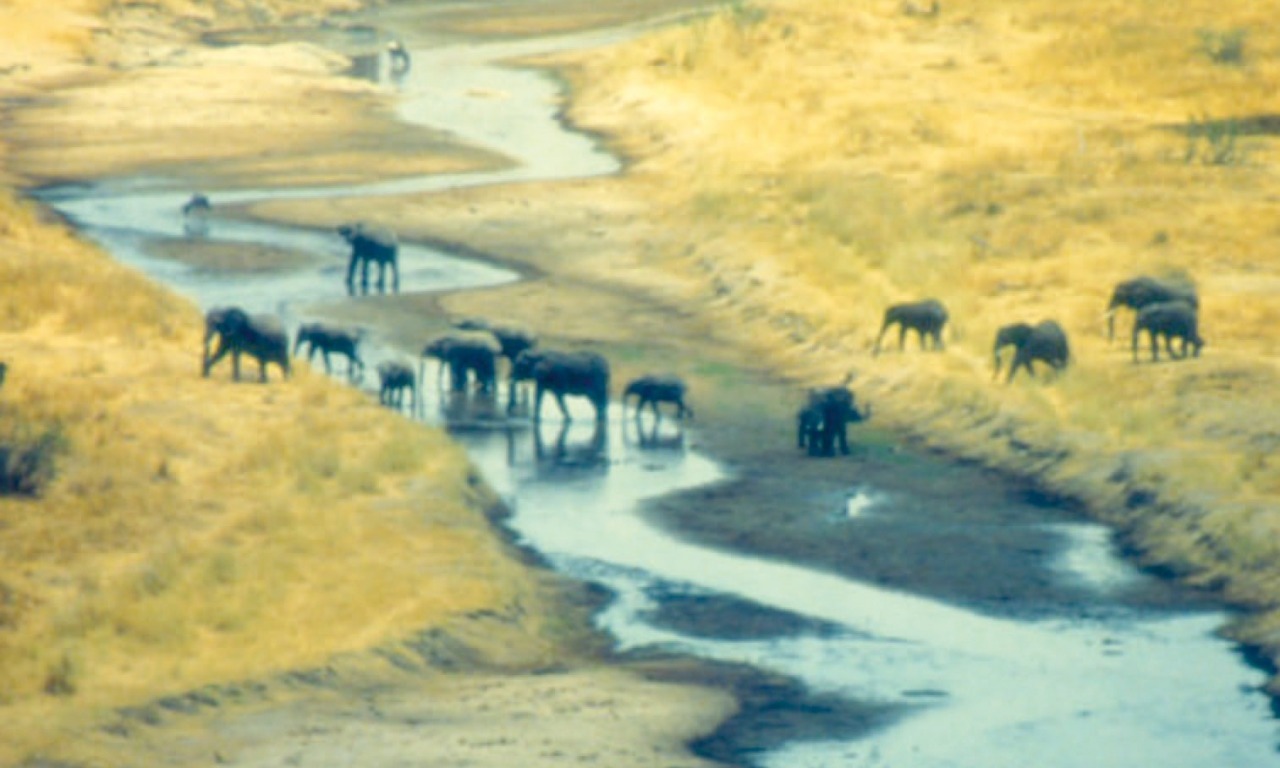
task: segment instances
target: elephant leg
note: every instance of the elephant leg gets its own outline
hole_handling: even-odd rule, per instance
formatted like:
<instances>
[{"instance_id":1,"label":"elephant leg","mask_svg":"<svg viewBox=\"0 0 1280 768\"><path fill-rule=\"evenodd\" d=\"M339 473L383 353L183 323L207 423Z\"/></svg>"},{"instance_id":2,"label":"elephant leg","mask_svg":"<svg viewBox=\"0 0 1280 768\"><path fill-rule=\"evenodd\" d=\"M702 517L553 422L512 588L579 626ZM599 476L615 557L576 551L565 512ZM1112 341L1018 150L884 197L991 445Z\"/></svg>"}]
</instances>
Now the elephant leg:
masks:
<instances>
[{"instance_id":1,"label":"elephant leg","mask_svg":"<svg viewBox=\"0 0 1280 768\"><path fill-rule=\"evenodd\" d=\"M563 418L566 423L572 421L572 418L564 400L564 393L559 391L553 391L558 406Z\"/></svg>"},{"instance_id":2,"label":"elephant leg","mask_svg":"<svg viewBox=\"0 0 1280 768\"><path fill-rule=\"evenodd\" d=\"M389 265L392 275L392 291L398 294L400 285L400 279L398 267L398 260L394 259L389 261Z\"/></svg>"},{"instance_id":3,"label":"elephant leg","mask_svg":"<svg viewBox=\"0 0 1280 768\"><path fill-rule=\"evenodd\" d=\"M901 351L905 350L905 338L909 328L904 324L899 323L899 350Z\"/></svg>"},{"instance_id":4,"label":"elephant leg","mask_svg":"<svg viewBox=\"0 0 1280 768\"><path fill-rule=\"evenodd\" d=\"M808 455L812 457L822 456L823 446L826 440L823 428L820 423L815 423L810 428L808 440Z\"/></svg>"},{"instance_id":5,"label":"elephant leg","mask_svg":"<svg viewBox=\"0 0 1280 768\"><path fill-rule=\"evenodd\" d=\"M385 261L379 260L377 264L378 271L377 284L378 291L381 293L385 292L385 274L386 266Z\"/></svg>"},{"instance_id":6,"label":"elephant leg","mask_svg":"<svg viewBox=\"0 0 1280 768\"><path fill-rule=\"evenodd\" d=\"M232 349L233 376L234 380L239 381L240 379L240 361L242 350L237 346Z\"/></svg>"},{"instance_id":7,"label":"elephant leg","mask_svg":"<svg viewBox=\"0 0 1280 768\"><path fill-rule=\"evenodd\" d=\"M268 380L267 367L269 361L264 357L259 357L258 361L260 369L260 382L265 384Z\"/></svg>"},{"instance_id":8,"label":"elephant leg","mask_svg":"<svg viewBox=\"0 0 1280 768\"><path fill-rule=\"evenodd\" d=\"M349 293L354 293L354 277L357 266L357 262L361 261L353 250L348 266L345 282L348 288Z\"/></svg>"},{"instance_id":9,"label":"elephant leg","mask_svg":"<svg viewBox=\"0 0 1280 768\"><path fill-rule=\"evenodd\" d=\"M326 374L331 374L332 370L330 357L329 350L326 348L322 350L322 357Z\"/></svg>"},{"instance_id":10,"label":"elephant leg","mask_svg":"<svg viewBox=\"0 0 1280 768\"><path fill-rule=\"evenodd\" d=\"M369 273L370 261L367 257L361 259L361 284L362 292L366 294L368 293L369 283Z\"/></svg>"},{"instance_id":11,"label":"elephant leg","mask_svg":"<svg viewBox=\"0 0 1280 768\"><path fill-rule=\"evenodd\" d=\"M533 407L533 420L535 424L540 423L541 408L545 391L544 385L539 381L536 385L535 397Z\"/></svg>"},{"instance_id":12,"label":"elephant leg","mask_svg":"<svg viewBox=\"0 0 1280 768\"><path fill-rule=\"evenodd\" d=\"M1159 338L1155 332L1150 332L1150 342L1153 362L1158 362L1159 357Z\"/></svg>"},{"instance_id":13,"label":"elephant leg","mask_svg":"<svg viewBox=\"0 0 1280 768\"><path fill-rule=\"evenodd\" d=\"M209 340L206 336L202 357L202 376L208 378L212 367L222 356L226 354L225 347L220 337L217 347L211 353Z\"/></svg>"},{"instance_id":14,"label":"elephant leg","mask_svg":"<svg viewBox=\"0 0 1280 768\"><path fill-rule=\"evenodd\" d=\"M878 354L881 348L881 343L884 336L888 329L889 325L888 323L884 323L881 328L877 336L873 349L873 355Z\"/></svg>"}]
</instances>

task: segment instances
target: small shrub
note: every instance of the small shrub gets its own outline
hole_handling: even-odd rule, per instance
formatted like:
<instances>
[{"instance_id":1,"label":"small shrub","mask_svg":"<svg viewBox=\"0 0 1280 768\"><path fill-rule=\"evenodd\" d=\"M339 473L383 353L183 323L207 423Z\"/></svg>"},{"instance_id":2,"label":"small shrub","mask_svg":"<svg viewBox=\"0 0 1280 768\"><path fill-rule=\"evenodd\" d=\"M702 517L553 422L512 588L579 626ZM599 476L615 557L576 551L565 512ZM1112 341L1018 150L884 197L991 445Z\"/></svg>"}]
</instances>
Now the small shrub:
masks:
<instances>
[{"instance_id":1,"label":"small shrub","mask_svg":"<svg viewBox=\"0 0 1280 768\"><path fill-rule=\"evenodd\" d=\"M44 684L44 692L53 696L69 696L75 693L77 689L75 681L77 674L76 666L68 655L64 654L51 667L48 672Z\"/></svg>"},{"instance_id":2,"label":"small shrub","mask_svg":"<svg viewBox=\"0 0 1280 768\"><path fill-rule=\"evenodd\" d=\"M764 20L766 16L765 11L752 3L742 0L732 0L728 5L728 14L739 28L751 26Z\"/></svg>"},{"instance_id":3,"label":"small shrub","mask_svg":"<svg viewBox=\"0 0 1280 768\"><path fill-rule=\"evenodd\" d=\"M1188 143L1184 159L1186 163L1200 162L1206 165L1228 166L1241 164L1244 159L1244 154L1240 146L1239 140L1241 129L1239 122L1233 119L1215 120L1203 117L1189 120L1186 132Z\"/></svg>"},{"instance_id":4,"label":"small shrub","mask_svg":"<svg viewBox=\"0 0 1280 768\"><path fill-rule=\"evenodd\" d=\"M66 438L60 425L53 425L33 435L22 429L0 444L0 495L37 496L55 476L55 464L57 456L66 450Z\"/></svg>"},{"instance_id":5,"label":"small shrub","mask_svg":"<svg viewBox=\"0 0 1280 768\"><path fill-rule=\"evenodd\" d=\"M1244 62L1247 31L1239 28L1225 30L1202 29L1198 32L1200 40L1200 50L1214 63L1231 66L1241 66Z\"/></svg>"}]
</instances>

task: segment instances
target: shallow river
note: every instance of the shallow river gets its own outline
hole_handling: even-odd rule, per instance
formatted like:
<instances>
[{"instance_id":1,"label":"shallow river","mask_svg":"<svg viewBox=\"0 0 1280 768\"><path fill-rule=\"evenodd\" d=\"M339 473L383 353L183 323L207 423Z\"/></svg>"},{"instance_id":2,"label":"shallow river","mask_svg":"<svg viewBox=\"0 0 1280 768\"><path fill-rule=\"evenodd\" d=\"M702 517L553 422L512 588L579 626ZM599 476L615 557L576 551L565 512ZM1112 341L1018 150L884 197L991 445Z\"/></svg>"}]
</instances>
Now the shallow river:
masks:
<instances>
[{"instance_id":1,"label":"shallow river","mask_svg":"<svg viewBox=\"0 0 1280 768\"><path fill-rule=\"evenodd\" d=\"M1050 576L1092 595L1091 611L1037 611L1034 619L998 617L792 564L695 546L647 521L639 512L646 500L711 483L730 481L713 457L685 447L673 432L665 450L644 449L628 438L615 409L605 445L595 445L588 418L560 432L557 419L543 425L542 443L531 442L527 426L457 430L478 467L514 510L508 524L521 542L538 551L559 571L606 586L616 596L597 618L622 650L654 648L744 664L794 677L812 691L871 705L888 714L870 731L835 730L831 738L785 743L740 759L763 766L1090 766L1279 766L1277 725L1260 687L1265 677L1213 633L1226 619L1219 613L1134 608L1113 596L1149 578L1117 558L1105 529L1083 523L1045 525L1055 543ZM612 173L619 165L585 137L565 131L554 113L558 85L539 74L493 65L513 55L607 39L598 34L580 39L444 44L413 50L414 69L399 83L405 119L449 130L518 160L518 167L501 173L432 177L354 188L220 191L214 205L280 198L387 194L502 182ZM148 242L183 235L179 208L191 191L162 178L137 178L42 190L41 196L118 257L205 306L234 302L256 311L278 312L295 325L307 304L342 299L343 244L334 234L213 218L209 239L273 244L334 257L327 264L252 276L217 274L147 255ZM402 250L402 285L413 290L447 290L515 280L509 272L407 243ZM840 515L850 523L891 516L911 500L861 483ZM689 626L663 619L663 607L677 603L718 611L717 621ZM737 631L734 615L746 623L763 608L787 617L772 633ZM368 352L373 361L395 351L379 347L375 337Z\"/></svg>"}]
</instances>

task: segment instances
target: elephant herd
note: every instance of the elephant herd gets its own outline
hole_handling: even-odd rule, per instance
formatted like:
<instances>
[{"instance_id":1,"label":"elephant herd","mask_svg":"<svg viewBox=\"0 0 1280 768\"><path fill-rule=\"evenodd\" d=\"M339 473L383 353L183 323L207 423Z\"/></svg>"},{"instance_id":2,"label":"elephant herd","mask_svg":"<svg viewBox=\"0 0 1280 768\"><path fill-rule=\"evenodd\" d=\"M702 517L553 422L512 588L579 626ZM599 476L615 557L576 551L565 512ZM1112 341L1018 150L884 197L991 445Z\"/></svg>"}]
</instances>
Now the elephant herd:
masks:
<instances>
[{"instance_id":1,"label":"elephant herd","mask_svg":"<svg viewBox=\"0 0 1280 768\"><path fill-rule=\"evenodd\" d=\"M506 365L507 413L516 410L518 391L533 385L532 420L539 423L545 395L552 395L565 422L572 420L565 397L580 397L591 403L597 423L605 423L610 393L610 364L597 352L542 349L536 336L526 329L471 319L456 323L453 330L429 341L422 349L418 367L397 359L378 364L379 403L399 409L407 403L416 411L427 358L438 361L437 388L443 388L447 373L451 391L497 395L499 366ZM1131 343L1133 358L1137 363L1140 335L1149 335L1152 360L1158 360L1161 340L1170 358L1198 355L1204 343L1198 333L1198 296L1189 285L1143 276L1116 284L1106 311L1109 339L1114 337L1114 317L1121 308L1136 312ZM245 353L259 362L259 380L266 382L268 365L274 364L289 377L291 350L288 335L278 318L250 314L237 307L219 307L206 314L202 368L205 378L216 364L230 354L235 379L240 379L240 359ZM813 457L849 453L846 426L870 418L870 408L859 408L847 381L838 386L810 390L796 417L796 445ZM993 348L995 377L1000 375L1004 350L1013 348L1006 381L1011 381L1021 369L1034 376L1033 363L1040 362L1059 372L1071 359L1067 333L1057 321L1047 319L1037 324L1015 323L998 329ZM360 382L366 367L358 352L362 333L324 323L305 323L297 329L291 352L297 356L305 347L308 362L320 353L327 374L333 371L331 356L345 358L348 379ZM946 307L935 298L888 307L872 351L879 355L884 335L897 324L899 349L905 348L907 333L916 332L922 349L943 349L942 333L950 318ZM647 407L656 421L661 418L659 405L671 405L678 420L693 416L685 383L678 375L650 373L630 380L621 392L624 411L633 402L636 419ZM394 241L356 224L339 230L354 246L348 280L352 279L358 259L391 264L394 288L399 282L394 267Z\"/></svg>"},{"instance_id":2,"label":"elephant herd","mask_svg":"<svg viewBox=\"0 0 1280 768\"><path fill-rule=\"evenodd\" d=\"M1115 315L1122 307L1136 312L1131 343L1133 358L1137 363L1140 337L1144 332L1149 336L1152 360L1158 360L1161 339L1170 358L1181 359L1189 355L1198 356L1204 343L1198 332L1198 297L1193 285L1147 276L1141 276L1116 284L1106 311L1108 338L1114 338ZM1064 368L1070 360L1069 344L1065 330L1055 320L1046 320L1034 325L1015 323L1001 327L996 334L993 352L996 376L1000 372L1002 351L1009 346L1014 350L1007 380L1011 380L1021 368L1033 375L1032 362L1039 361L1058 371ZM894 325L899 326L899 349L904 348L907 332L916 331L922 348L943 349L942 330L950 318L946 309L936 298L894 305L886 310L881 328L874 345L873 354L880 353L883 336ZM1174 341L1180 342L1179 351L1174 350Z\"/></svg>"},{"instance_id":3,"label":"elephant herd","mask_svg":"<svg viewBox=\"0 0 1280 768\"><path fill-rule=\"evenodd\" d=\"M553 396L565 421L573 419L565 402L566 395L585 398L592 404L598 423L606 419L610 387L610 367L605 357L590 351L564 351L539 348L536 336L528 331L475 319L458 322L454 331L433 339L423 347L418 370L403 360L386 360L377 365L380 403L398 409L407 404L416 410L427 358L439 361L438 387L447 373L452 391L496 394L499 361L505 359L508 372L508 412L515 411L517 391L528 381L534 386L533 421L540 421L544 396ZM230 354L234 379L240 380L240 356L247 355L258 361L260 382L268 381L268 365L275 364L286 378L291 374L289 335L275 316L251 314L238 307L217 307L206 312L201 375L208 377L213 367ZM332 356L346 358L346 374L353 383L362 380L365 366L359 352L362 332L325 323L309 322L298 327L292 347L294 356L305 350L308 363L319 353L327 374L334 372ZM660 404L672 404L676 418L692 417L683 380L672 374L647 374L629 381L622 397L624 410L634 397L636 416L647 406L655 419L661 419Z\"/></svg>"},{"instance_id":4,"label":"elephant herd","mask_svg":"<svg viewBox=\"0 0 1280 768\"><path fill-rule=\"evenodd\" d=\"M1144 332L1149 339L1152 360L1158 362L1162 340L1168 356L1175 360L1198 355L1205 343L1198 333L1198 297L1193 285L1143 275L1116 284L1106 310L1108 339L1114 339L1115 316L1122 307L1136 313L1131 339L1133 362L1139 361L1139 343ZM836 449L848 454L845 425L868 418L871 410L861 411L855 406L852 392L843 386L810 390L807 401L796 414L798 446L813 455L833 455ZM1014 350L1005 382L1011 382L1020 369L1034 376L1033 364L1038 361L1058 372L1067 366L1071 358L1067 334L1058 322L1049 318L1034 325L1020 322L998 328L993 347L994 377L1001 375L1003 351L1010 347ZM943 350L942 332L951 317L943 304L937 298L891 305L885 312L872 352L879 355L884 336L895 324L898 328L898 348L904 350L908 333L916 332L922 349Z\"/></svg>"},{"instance_id":5,"label":"elephant herd","mask_svg":"<svg viewBox=\"0 0 1280 768\"><path fill-rule=\"evenodd\" d=\"M499 360L506 359L507 372L507 411L513 413L517 404L517 393L529 383L534 387L532 417L535 423L540 422L544 398L549 394L553 397L563 418L567 421L572 419L564 397L574 396L586 399L592 406L597 423L605 422L610 392L610 365L602 355L589 351L545 349L539 346L536 336L525 329L493 324L481 319L469 319L455 323L455 331L435 338L422 349L421 361L432 358L439 362L439 379L448 373L451 388L458 393L472 388L481 393L495 393ZM676 418L691 417L693 413L685 401L686 387L682 379L672 374L648 374L628 381L622 399L624 410L634 396L636 417L647 406L656 420L660 417L659 404L674 405Z\"/></svg>"}]
</instances>

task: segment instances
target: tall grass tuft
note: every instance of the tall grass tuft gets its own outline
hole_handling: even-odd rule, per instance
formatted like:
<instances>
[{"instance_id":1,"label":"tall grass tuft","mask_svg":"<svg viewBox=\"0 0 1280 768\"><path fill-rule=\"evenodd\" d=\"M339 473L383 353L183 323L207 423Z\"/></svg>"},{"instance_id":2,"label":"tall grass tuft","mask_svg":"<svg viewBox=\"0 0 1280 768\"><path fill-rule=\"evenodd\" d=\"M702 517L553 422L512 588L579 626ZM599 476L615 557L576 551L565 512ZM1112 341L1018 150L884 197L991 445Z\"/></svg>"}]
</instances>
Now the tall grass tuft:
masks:
<instances>
[{"instance_id":1,"label":"tall grass tuft","mask_svg":"<svg viewBox=\"0 0 1280 768\"><path fill-rule=\"evenodd\" d=\"M1247 29L1239 28L1231 29L1201 29L1197 31L1199 42L1199 50L1212 61L1217 64L1229 66L1242 66L1245 62L1245 47L1248 35Z\"/></svg>"},{"instance_id":2,"label":"tall grass tuft","mask_svg":"<svg viewBox=\"0 0 1280 768\"><path fill-rule=\"evenodd\" d=\"M59 423L45 424L32 423L9 408L0 409L0 495L10 495L31 497L39 495L53 479L56 473L56 461L67 451L68 443L64 428Z\"/></svg>"}]
</instances>

